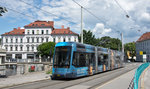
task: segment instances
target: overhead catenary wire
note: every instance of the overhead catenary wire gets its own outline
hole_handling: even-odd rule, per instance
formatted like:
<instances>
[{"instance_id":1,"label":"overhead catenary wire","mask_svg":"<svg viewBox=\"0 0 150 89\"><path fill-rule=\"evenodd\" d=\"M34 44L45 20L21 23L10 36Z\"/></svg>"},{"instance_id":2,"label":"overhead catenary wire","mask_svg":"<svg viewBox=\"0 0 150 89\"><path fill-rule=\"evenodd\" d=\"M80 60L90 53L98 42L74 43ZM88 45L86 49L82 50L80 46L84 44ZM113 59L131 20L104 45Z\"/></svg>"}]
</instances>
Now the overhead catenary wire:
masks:
<instances>
[{"instance_id":1,"label":"overhead catenary wire","mask_svg":"<svg viewBox=\"0 0 150 89\"><path fill-rule=\"evenodd\" d=\"M114 0L119 7L126 13L126 17L129 18L129 16L126 10L121 6L117 0Z\"/></svg>"},{"instance_id":2,"label":"overhead catenary wire","mask_svg":"<svg viewBox=\"0 0 150 89\"><path fill-rule=\"evenodd\" d=\"M126 17L130 19L136 24L135 22L137 21L130 16L129 15L127 11L121 6L117 0L114 0L119 7L126 13ZM132 26L130 29L132 30ZM139 31L139 29L136 30Z\"/></svg>"},{"instance_id":3,"label":"overhead catenary wire","mask_svg":"<svg viewBox=\"0 0 150 89\"><path fill-rule=\"evenodd\" d=\"M24 13L22 13L18 11L8 7L6 7L7 9L20 14L31 18L31 19L35 19L36 21L35 17L28 15ZM4 4L3 2L2 4Z\"/></svg>"},{"instance_id":4,"label":"overhead catenary wire","mask_svg":"<svg viewBox=\"0 0 150 89\"><path fill-rule=\"evenodd\" d=\"M80 4L78 3L74 0L72 0L72 1L81 7L86 11L97 19L97 20L106 24L105 21L104 21L97 16L86 8ZM112 27L108 25L106 25L110 28L114 28L112 29L117 31L115 27L115 30L114 27Z\"/></svg>"},{"instance_id":5,"label":"overhead catenary wire","mask_svg":"<svg viewBox=\"0 0 150 89\"><path fill-rule=\"evenodd\" d=\"M74 0L71 0L74 2L85 10L89 13L100 21L104 23L106 21L104 21L97 16L87 9L80 4L78 3Z\"/></svg>"},{"instance_id":6,"label":"overhead catenary wire","mask_svg":"<svg viewBox=\"0 0 150 89\"><path fill-rule=\"evenodd\" d=\"M35 8L47 13L56 17L61 18L57 15L52 13L42 9L41 8L31 4L26 2L22 0L19 0L19 1L24 3ZM62 20L64 20L71 23L75 23L75 22L65 19L62 18Z\"/></svg>"}]
</instances>

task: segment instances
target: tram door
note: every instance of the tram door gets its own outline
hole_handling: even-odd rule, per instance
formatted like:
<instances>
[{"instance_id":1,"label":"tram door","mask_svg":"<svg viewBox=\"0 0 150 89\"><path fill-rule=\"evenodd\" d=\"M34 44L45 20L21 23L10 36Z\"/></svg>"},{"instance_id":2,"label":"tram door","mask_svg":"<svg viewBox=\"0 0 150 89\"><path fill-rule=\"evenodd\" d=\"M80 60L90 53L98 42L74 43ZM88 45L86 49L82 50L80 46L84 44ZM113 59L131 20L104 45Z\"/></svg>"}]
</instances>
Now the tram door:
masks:
<instances>
[{"instance_id":1,"label":"tram door","mask_svg":"<svg viewBox=\"0 0 150 89\"><path fill-rule=\"evenodd\" d=\"M94 54L88 54L87 58L88 56L88 72L90 76L91 74L92 76L93 72L95 72L95 58L94 60L95 56Z\"/></svg>"}]
</instances>

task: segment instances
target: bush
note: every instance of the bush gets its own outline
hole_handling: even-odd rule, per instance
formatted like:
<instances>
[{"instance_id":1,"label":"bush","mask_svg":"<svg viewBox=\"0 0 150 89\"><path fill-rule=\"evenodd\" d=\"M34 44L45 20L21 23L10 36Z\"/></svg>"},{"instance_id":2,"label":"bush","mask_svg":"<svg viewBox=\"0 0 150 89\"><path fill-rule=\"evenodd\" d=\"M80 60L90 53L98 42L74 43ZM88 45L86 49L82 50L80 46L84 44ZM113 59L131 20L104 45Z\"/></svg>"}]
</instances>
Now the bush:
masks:
<instances>
[{"instance_id":1,"label":"bush","mask_svg":"<svg viewBox=\"0 0 150 89\"><path fill-rule=\"evenodd\" d=\"M52 69L51 69L47 71L46 70L46 74L52 74Z\"/></svg>"}]
</instances>

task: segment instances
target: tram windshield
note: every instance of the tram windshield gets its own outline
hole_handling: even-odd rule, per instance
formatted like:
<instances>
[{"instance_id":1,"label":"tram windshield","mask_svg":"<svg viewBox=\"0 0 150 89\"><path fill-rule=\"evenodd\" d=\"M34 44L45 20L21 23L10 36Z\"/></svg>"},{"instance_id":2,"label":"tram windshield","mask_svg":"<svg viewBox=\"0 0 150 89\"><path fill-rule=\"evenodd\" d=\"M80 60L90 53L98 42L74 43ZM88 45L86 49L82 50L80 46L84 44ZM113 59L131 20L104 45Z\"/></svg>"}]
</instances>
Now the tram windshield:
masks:
<instances>
[{"instance_id":1,"label":"tram windshield","mask_svg":"<svg viewBox=\"0 0 150 89\"><path fill-rule=\"evenodd\" d=\"M60 47L56 47L55 51L55 55L54 59L55 57L54 62L54 67L56 68L60 67L58 68L69 68L70 64L71 52L71 47L69 46L62 46Z\"/></svg>"}]
</instances>

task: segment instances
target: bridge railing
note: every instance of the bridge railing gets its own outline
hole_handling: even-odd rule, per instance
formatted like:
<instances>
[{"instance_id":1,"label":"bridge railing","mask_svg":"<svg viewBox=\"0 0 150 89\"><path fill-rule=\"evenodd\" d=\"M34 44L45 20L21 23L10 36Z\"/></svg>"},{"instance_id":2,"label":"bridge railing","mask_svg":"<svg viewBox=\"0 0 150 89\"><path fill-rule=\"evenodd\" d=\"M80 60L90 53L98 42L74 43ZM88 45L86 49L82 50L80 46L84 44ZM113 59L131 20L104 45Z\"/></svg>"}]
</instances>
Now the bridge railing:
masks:
<instances>
[{"instance_id":1,"label":"bridge railing","mask_svg":"<svg viewBox=\"0 0 150 89\"><path fill-rule=\"evenodd\" d=\"M134 84L134 89L138 89L138 85L140 76L143 71L149 66L149 63L145 63L141 65L140 65L137 69L134 76L134 82L133 80Z\"/></svg>"}]
</instances>

